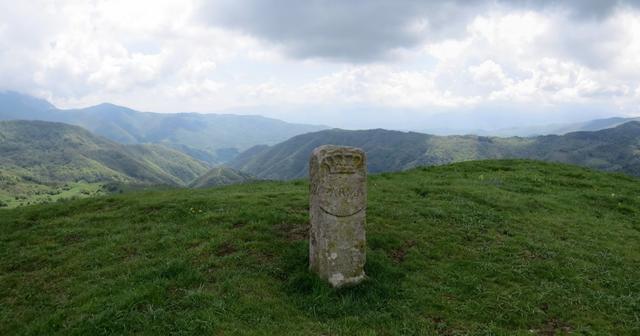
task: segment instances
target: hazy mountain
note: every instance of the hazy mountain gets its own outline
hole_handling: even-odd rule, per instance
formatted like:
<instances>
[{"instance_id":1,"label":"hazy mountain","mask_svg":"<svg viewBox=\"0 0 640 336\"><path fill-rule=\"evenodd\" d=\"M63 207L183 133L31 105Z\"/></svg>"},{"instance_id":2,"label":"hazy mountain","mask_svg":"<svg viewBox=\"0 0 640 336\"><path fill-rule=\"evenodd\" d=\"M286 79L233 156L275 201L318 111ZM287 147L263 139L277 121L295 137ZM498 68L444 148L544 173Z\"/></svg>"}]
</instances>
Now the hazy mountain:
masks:
<instances>
[{"instance_id":1,"label":"hazy mountain","mask_svg":"<svg viewBox=\"0 0 640 336\"><path fill-rule=\"evenodd\" d=\"M585 131L596 131L616 127L625 123L632 121L640 121L640 118L632 118L612 117L614 118L609 118L592 120L584 122L564 125L561 125L544 132L544 130L539 132L540 135L553 134L560 135L565 134L570 132Z\"/></svg>"},{"instance_id":2,"label":"hazy mountain","mask_svg":"<svg viewBox=\"0 0 640 336\"><path fill-rule=\"evenodd\" d=\"M261 146L252 148L236 157L229 165L234 168L264 179L291 179L307 176L309 154L315 147L326 144L354 146L364 149L368 156L368 168L371 173L405 170L416 166L437 165L469 160L511 158L526 158L577 164L602 170L623 172L640 176L640 160L638 154L640 150L640 122L630 122L614 128L593 132L577 132L559 136L544 136L532 138L513 137L509 138L486 137L473 135L461 136L437 136L412 132L405 132L382 130L351 131L334 129L301 135L274 146Z\"/></svg>"},{"instance_id":3,"label":"hazy mountain","mask_svg":"<svg viewBox=\"0 0 640 336\"><path fill-rule=\"evenodd\" d=\"M640 118L634 118L612 117L613 118L596 119L582 122L570 123L563 123L543 125L536 125L517 127L505 128L494 130L470 129L453 129L435 128L422 130L424 133L442 135L469 134L473 134L485 136L498 136L502 137L517 136L521 136L528 137L544 135L563 135L571 132L586 131L596 131L615 127L630 121L640 121Z\"/></svg>"},{"instance_id":4,"label":"hazy mountain","mask_svg":"<svg viewBox=\"0 0 640 336\"><path fill-rule=\"evenodd\" d=\"M251 181L255 179L251 175L226 167L220 166L222 167L215 167L205 174L201 176L191 183L189 186L193 188L204 188L227 185L243 183Z\"/></svg>"},{"instance_id":5,"label":"hazy mountain","mask_svg":"<svg viewBox=\"0 0 640 336\"><path fill-rule=\"evenodd\" d=\"M29 96L20 94L15 92L0 92L0 120L10 120L14 119L33 120L44 118L48 115L50 111L55 110L56 107L46 101Z\"/></svg>"},{"instance_id":6,"label":"hazy mountain","mask_svg":"<svg viewBox=\"0 0 640 336\"><path fill-rule=\"evenodd\" d=\"M102 104L82 109L64 110L57 109L46 101L12 92L0 92L0 120L38 120L60 122L80 126L96 134L124 144L155 143L163 144L188 154L193 157L211 164L217 164L230 160L239 152L258 144L275 144L296 135L326 129L324 126L320 126L289 123L275 119L251 115L180 113L160 113L140 112L124 107L111 104Z\"/></svg>"},{"instance_id":7,"label":"hazy mountain","mask_svg":"<svg viewBox=\"0 0 640 336\"><path fill-rule=\"evenodd\" d=\"M185 186L208 170L207 165L175 150L159 145L122 145L92 134L79 127L65 124L39 121L0 121L0 190L5 193L11 193L16 195L27 194L31 191L53 187L68 183L97 183L118 182L130 184Z\"/></svg>"}]
</instances>

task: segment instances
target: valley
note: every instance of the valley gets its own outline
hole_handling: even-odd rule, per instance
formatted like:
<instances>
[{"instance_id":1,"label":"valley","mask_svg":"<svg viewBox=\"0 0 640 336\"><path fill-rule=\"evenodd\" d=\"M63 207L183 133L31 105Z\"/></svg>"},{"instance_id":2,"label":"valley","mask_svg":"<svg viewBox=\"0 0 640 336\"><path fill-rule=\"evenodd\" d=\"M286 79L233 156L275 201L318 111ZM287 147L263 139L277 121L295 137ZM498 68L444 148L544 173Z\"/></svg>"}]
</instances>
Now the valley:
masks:
<instances>
[{"instance_id":1,"label":"valley","mask_svg":"<svg viewBox=\"0 0 640 336\"><path fill-rule=\"evenodd\" d=\"M94 135L79 127L65 124L39 121L0 121L0 199L6 206L25 205L67 197L82 197L122 190L116 185L123 185L129 188L156 185L162 185L175 187L184 186L208 171L209 167L203 162L194 159L185 154L160 145L122 145Z\"/></svg>"},{"instance_id":2,"label":"valley","mask_svg":"<svg viewBox=\"0 0 640 336\"><path fill-rule=\"evenodd\" d=\"M37 120L64 123L79 126L95 134L122 144L159 144L176 149L211 165L224 164L240 152L255 145L266 144L275 144L296 135L328 128L324 126L297 124L289 123L274 119L250 115L180 113L161 113L141 112L125 107L107 103L80 109L59 109L45 100L14 92L0 92L0 120Z\"/></svg>"},{"instance_id":3,"label":"valley","mask_svg":"<svg viewBox=\"0 0 640 336\"><path fill-rule=\"evenodd\" d=\"M200 116L188 114L174 116L137 112L107 104L81 111L59 111L46 102L27 96L6 93L0 96L0 116L17 119L21 112L32 118L52 118L56 115L75 116L79 124L104 126L100 130L104 137L77 126L62 123L37 120L0 121L0 207L12 207L54 201L62 198L85 197L155 186L204 188L252 181L257 179L276 180L300 179L307 176L309 155L314 148L327 144L360 147L368 154L368 172L373 173L395 172L425 166L441 165L465 161L495 159L527 159L574 164L599 170L640 176L640 122L632 121L602 130L530 137L492 137L472 135L439 136L420 133L379 129L369 130L352 130L330 129L296 135L279 143L268 145L273 139L265 135L239 142L225 132L213 135L201 129L193 129L203 142L219 149L233 142L236 148L216 151L218 159L212 159L212 151L197 149L176 137L186 125L177 120L191 120L198 125ZM130 124L128 134L139 134L134 137L119 138L108 131L113 124L105 120L105 116ZM169 118L162 121L173 128L165 130L173 140L152 136L155 118ZM229 128L229 133L238 131L222 121L215 129ZM149 125L146 138L135 128ZM261 128L239 120L238 127ZM589 125L605 126L610 123L595 121ZM302 132L298 126L291 126L290 133ZM255 142L260 144L240 150ZM107 137L120 139L121 143L112 140ZM284 122L279 127L290 127ZM624 119L611 119L617 123ZM218 138L227 139L220 144Z\"/></svg>"}]
</instances>

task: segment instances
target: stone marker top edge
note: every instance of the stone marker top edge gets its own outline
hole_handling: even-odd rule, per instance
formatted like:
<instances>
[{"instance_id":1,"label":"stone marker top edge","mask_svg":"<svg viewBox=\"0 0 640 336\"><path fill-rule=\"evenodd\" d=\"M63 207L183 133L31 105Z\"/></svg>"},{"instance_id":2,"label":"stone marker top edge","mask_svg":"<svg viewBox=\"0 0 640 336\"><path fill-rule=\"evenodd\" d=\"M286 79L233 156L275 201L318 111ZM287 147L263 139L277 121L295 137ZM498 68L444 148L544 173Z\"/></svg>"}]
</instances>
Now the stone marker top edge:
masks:
<instances>
[{"instance_id":1,"label":"stone marker top edge","mask_svg":"<svg viewBox=\"0 0 640 336\"><path fill-rule=\"evenodd\" d=\"M354 152L357 152L364 155L364 150L358 147L346 146L333 145L329 144L330 145L323 145L315 148L312 152L312 157L316 156L322 152L325 152L337 150L342 150Z\"/></svg>"}]
</instances>

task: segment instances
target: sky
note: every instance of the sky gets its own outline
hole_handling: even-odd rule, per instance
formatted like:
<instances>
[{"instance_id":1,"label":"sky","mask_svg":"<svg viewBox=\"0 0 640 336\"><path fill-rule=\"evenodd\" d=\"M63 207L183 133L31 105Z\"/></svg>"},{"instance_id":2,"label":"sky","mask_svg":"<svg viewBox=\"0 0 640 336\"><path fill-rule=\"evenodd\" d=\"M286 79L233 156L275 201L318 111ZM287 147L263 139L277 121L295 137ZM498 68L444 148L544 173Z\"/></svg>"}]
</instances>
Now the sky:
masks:
<instances>
[{"instance_id":1,"label":"sky","mask_svg":"<svg viewBox=\"0 0 640 336\"><path fill-rule=\"evenodd\" d=\"M0 90L18 91L46 99L61 108L77 108L108 102L144 111L259 114L291 121L347 128L441 129L491 129L579 121L611 116L640 116L640 1L466 0L439 1L415 0L81 0L0 0Z\"/></svg>"}]
</instances>

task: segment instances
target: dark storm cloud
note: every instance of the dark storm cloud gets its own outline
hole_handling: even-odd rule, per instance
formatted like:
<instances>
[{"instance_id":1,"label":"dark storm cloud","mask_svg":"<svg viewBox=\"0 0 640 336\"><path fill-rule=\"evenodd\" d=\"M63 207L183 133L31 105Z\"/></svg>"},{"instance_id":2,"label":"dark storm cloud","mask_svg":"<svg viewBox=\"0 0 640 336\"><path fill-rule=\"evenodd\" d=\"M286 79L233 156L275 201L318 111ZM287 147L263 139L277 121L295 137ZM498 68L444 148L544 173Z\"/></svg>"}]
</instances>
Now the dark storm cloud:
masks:
<instances>
[{"instance_id":1,"label":"dark storm cloud","mask_svg":"<svg viewBox=\"0 0 640 336\"><path fill-rule=\"evenodd\" d=\"M587 19L601 19L606 17L615 9L619 7L640 7L640 0L525 0L523 1L500 1L503 3L508 4L512 4L516 6L522 6L537 9L566 9L570 11L574 19L582 20Z\"/></svg>"},{"instance_id":2,"label":"dark storm cloud","mask_svg":"<svg viewBox=\"0 0 640 336\"><path fill-rule=\"evenodd\" d=\"M556 0L516 0L512 1L466 0L439 1L419 0L235 0L203 1L199 12L210 23L243 32L282 46L287 54L296 58L323 58L356 62L364 62L383 59L394 49L412 47L428 39L433 40L444 37L454 37L462 32L471 19L489 7L497 5L517 9L556 10L567 9L574 20L600 19L610 14L616 7L625 5L638 6L640 0L617 1L593 0L560 1Z\"/></svg>"},{"instance_id":3,"label":"dark storm cloud","mask_svg":"<svg viewBox=\"0 0 640 336\"><path fill-rule=\"evenodd\" d=\"M391 49L412 47L424 39L425 32L418 29L426 24L426 29L433 34L439 34L443 31L453 34L459 26L453 22L466 21L473 8L482 1L463 1L468 5L462 6L456 1L447 3L413 0L319 0L302 1L297 0L224 0L204 3L202 13L209 22L244 32L280 45L293 57L302 58L311 58L316 57L356 61L369 61L385 57Z\"/></svg>"}]
</instances>

